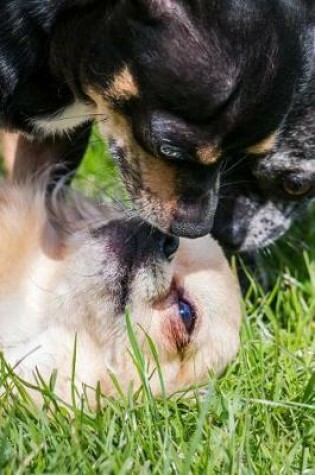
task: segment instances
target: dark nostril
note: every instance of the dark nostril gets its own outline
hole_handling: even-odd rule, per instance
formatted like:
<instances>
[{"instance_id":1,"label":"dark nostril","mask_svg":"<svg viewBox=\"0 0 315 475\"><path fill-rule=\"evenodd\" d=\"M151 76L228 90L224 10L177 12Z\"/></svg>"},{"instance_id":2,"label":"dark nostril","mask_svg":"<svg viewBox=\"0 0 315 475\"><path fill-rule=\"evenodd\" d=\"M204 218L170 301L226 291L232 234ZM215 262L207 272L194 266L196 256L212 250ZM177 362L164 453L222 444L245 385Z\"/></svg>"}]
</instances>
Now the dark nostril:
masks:
<instances>
[{"instance_id":1,"label":"dark nostril","mask_svg":"<svg viewBox=\"0 0 315 475\"><path fill-rule=\"evenodd\" d=\"M169 260L171 260L171 259L176 252L179 246L179 238L175 236L166 235L162 240L162 244L163 248L162 248L164 256Z\"/></svg>"}]
</instances>

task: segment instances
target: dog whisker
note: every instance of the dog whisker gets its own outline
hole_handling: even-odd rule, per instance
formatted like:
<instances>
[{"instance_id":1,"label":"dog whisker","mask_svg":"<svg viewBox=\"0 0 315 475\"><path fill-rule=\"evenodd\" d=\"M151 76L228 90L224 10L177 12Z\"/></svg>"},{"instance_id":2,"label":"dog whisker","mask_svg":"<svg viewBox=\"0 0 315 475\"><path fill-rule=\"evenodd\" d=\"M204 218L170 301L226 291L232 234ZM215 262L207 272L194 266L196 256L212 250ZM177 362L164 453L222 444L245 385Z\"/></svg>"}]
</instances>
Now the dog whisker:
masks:
<instances>
[{"instance_id":1,"label":"dog whisker","mask_svg":"<svg viewBox=\"0 0 315 475\"><path fill-rule=\"evenodd\" d=\"M224 167L220 174L223 176L225 176L229 174L235 169L244 161L247 159L248 155L249 154L245 154L241 156L241 157L231 164L230 168L226 168L226 166L230 164L231 160L226 159L222 161L224 162Z\"/></svg>"}]
</instances>

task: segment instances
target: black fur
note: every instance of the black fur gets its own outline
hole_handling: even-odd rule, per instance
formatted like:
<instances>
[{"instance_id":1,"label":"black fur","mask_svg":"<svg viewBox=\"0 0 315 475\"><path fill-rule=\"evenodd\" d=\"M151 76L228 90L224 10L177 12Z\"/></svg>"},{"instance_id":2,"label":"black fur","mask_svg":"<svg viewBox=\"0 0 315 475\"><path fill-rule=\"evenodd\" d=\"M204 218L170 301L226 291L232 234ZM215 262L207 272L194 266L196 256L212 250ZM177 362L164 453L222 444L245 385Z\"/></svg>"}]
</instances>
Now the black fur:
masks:
<instances>
[{"instance_id":1,"label":"black fur","mask_svg":"<svg viewBox=\"0 0 315 475\"><path fill-rule=\"evenodd\" d=\"M294 218L315 196L315 71L309 84L295 99L291 109L281 129L277 144L274 150L259 159L249 155L245 157L240 156L238 166L234 166L236 157L226 157L226 171L223 175L221 186L221 193L220 206L217 211L213 230L214 236L223 244L226 249L236 251L250 251L267 245L279 238L290 226Z\"/></svg>"},{"instance_id":2,"label":"black fur","mask_svg":"<svg viewBox=\"0 0 315 475\"><path fill-rule=\"evenodd\" d=\"M178 206L168 230L178 234L194 237L210 231L214 208L211 204L222 161L208 167L207 174L198 160L197 149L210 143L237 160L238 153L255 144L280 127L284 130L290 109L310 81L313 65L313 2L309 0L131 0L2 0L0 4L0 125L4 128L20 130L38 138L38 129L33 123L40 118L50 119L75 101L91 105L91 98L87 96L87 88L91 87L105 92L117 72L127 64L139 87L139 96L130 100L112 101L111 108L126 117L132 129L134 139L145 151L159 160L171 161L177 177L174 185ZM243 178L255 174L250 164L239 172ZM224 224L222 240L227 240L229 229ZM229 208L222 221L234 219ZM226 207L218 205L221 216ZM154 202L154 194L148 198ZM191 216L188 223L184 217Z\"/></svg>"}]
</instances>

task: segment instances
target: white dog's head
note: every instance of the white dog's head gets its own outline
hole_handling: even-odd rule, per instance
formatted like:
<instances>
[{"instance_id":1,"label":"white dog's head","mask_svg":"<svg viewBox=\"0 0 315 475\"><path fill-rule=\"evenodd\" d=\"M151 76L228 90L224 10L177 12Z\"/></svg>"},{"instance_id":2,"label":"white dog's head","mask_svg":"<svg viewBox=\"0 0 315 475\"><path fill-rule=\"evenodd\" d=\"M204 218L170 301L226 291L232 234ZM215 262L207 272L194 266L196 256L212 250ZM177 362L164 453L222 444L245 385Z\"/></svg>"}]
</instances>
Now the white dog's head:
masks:
<instances>
[{"instance_id":1,"label":"white dog's head","mask_svg":"<svg viewBox=\"0 0 315 475\"><path fill-rule=\"evenodd\" d=\"M114 373L123 388L127 389L131 382L138 383L137 373L128 350L130 346L126 327L125 310L129 309L133 327L150 369L152 389L157 395L161 389L147 336L153 340L164 375L167 391L172 392L206 380L209 371L220 373L236 354L239 345L240 301L238 285L219 246L209 236L194 240L172 238L164 234L138 218L119 212L109 205L96 206L79 196L72 200L58 197L46 207L44 191L25 185L19 187L5 185L0 191L0 344L11 363L21 362L16 368L24 376L36 367L47 376L56 368L63 382L60 386L61 395L65 396L64 384L69 379L74 338L77 334L77 380L93 385L99 380L105 393L114 393L110 373Z\"/></svg>"}]
</instances>

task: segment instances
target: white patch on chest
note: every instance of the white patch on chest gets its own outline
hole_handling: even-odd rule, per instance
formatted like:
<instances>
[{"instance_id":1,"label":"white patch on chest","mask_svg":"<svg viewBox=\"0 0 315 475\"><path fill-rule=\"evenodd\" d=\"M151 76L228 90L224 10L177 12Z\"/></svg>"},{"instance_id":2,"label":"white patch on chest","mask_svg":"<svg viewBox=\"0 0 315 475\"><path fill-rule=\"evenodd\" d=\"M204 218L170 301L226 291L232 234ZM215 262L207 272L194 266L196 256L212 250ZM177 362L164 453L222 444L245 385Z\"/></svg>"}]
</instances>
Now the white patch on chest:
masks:
<instances>
[{"instance_id":1,"label":"white patch on chest","mask_svg":"<svg viewBox=\"0 0 315 475\"><path fill-rule=\"evenodd\" d=\"M47 136L61 135L88 121L92 120L94 111L93 106L76 101L56 114L48 117L32 120L32 124L38 132Z\"/></svg>"}]
</instances>

